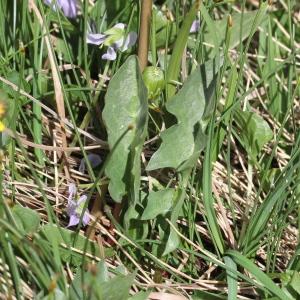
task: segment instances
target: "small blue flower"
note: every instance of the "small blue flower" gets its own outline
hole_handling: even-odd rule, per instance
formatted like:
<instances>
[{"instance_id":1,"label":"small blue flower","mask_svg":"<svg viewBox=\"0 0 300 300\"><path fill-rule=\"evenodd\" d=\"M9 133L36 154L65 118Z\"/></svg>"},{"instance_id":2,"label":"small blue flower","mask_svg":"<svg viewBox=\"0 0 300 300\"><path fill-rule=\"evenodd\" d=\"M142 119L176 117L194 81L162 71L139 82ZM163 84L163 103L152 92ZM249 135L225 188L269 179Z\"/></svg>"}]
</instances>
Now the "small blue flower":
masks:
<instances>
[{"instance_id":1,"label":"small blue flower","mask_svg":"<svg viewBox=\"0 0 300 300\"><path fill-rule=\"evenodd\" d=\"M75 225L79 224L80 218L87 199L87 195L82 195L78 200L76 199L77 195L77 191L76 187L74 183L69 184L69 192L67 208L67 213L70 218L69 223L67 227L75 226ZM89 223L90 217L90 215L88 209L86 209L83 216L82 220L82 224L85 226Z\"/></svg>"},{"instance_id":2,"label":"small blue flower","mask_svg":"<svg viewBox=\"0 0 300 300\"><path fill-rule=\"evenodd\" d=\"M78 12L77 7L77 0L44 0L44 3L49 6L55 11L56 11L57 7L62 10L63 13L66 17L71 18L76 18Z\"/></svg>"},{"instance_id":3,"label":"small blue flower","mask_svg":"<svg viewBox=\"0 0 300 300\"><path fill-rule=\"evenodd\" d=\"M190 29L190 33L197 33L199 31L200 27L200 20L194 20L192 24Z\"/></svg>"},{"instance_id":4,"label":"small blue flower","mask_svg":"<svg viewBox=\"0 0 300 300\"><path fill-rule=\"evenodd\" d=\"M101 157L99 155L92 153L90 154L88 154L87 157L90 163L92 168L94 168L100 165L102 161ZM84 158L80 161L79 172L84 173L85 173L86 165Z\"/></svg>"},{"instance_id":5,"label":"small blue flower","mask_svg":"<svg viewBox=\"0 0 300 300\"><path fill-rule=\"evenodd\" d=\"M108 47L106 53L102 55L102 59L109 60L115 60L117 56L116 50L123 52L129 48L133 46L136 42L137 38L137 34L134 32L129 32L126 37L125 28L125 24L119 23L110 29L104 32L104 34L100 33L93 33L89 32L87 35L87 39L86 42L90 44L99 45Z\"/></svg>"}]
</instances>

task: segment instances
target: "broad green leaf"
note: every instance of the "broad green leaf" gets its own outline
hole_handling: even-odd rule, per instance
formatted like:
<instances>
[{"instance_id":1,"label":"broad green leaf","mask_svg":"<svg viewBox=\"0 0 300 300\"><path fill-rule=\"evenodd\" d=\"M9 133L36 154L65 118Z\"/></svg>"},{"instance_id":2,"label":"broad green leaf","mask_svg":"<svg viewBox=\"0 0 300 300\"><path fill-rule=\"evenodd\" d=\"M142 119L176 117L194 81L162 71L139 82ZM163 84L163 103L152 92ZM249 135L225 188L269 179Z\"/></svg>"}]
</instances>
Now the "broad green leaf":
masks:
<instances>
[{"instance_id":1,"label":"broad green leaf","mask_svg":"<svg viewBox=\"0 0 300 300\"><path fill-rule=\"evenodd\" d=\"M134 240L141 239L146 239L148 235L149 230L149 226L148 222L140 219L141 211L137 211L136 208L140 208L142 207L135 206L131 206L126 213L125 216L127 219L128 225L127 232L130 237Z\"/></svg>"},{"instance_id":2,"label":"broad green leaf","mask_svg":"<svg viewBox=\"0 0 300 300\"><path fill-rule=\"evenodd\" d=\"M180 240L178 235L174 229L170 226L166 219L159 216L157 220L158 227L161 244L158 245L154 244L152 249L152 253L156 256L160 257L166 255L171 252L177 249L180 243ZM176 221L172 224L177 228L176 224L174 225Z\"/></svg>"},{"instance_id":3,"label":"broad green leaf","mask_svg":"<svg viewBox=\"0 0 300 300\"><path fill-rule=\"evenodd\" d=\"M141 217L141 220L149 220L154 219L159 215L163 215L168 212L169 212L173 204L174 199L173 199L175 191L174 189L164 189L166 190L154 191L150 192L147 198L147 203Z\"/></svg>"},{"instance_id":4,"label":"broad green leaf","mask_svg":"<svg viewBox=\"0 0 300 300\"><path fill-rule=\"evenodd\" d=\"M109 274L107 266L104 260L102 260L98 263L97 267L97 271L98 271L97 275L98 279L98 282L107 282L109 279Z\"/></svg>"},{"instance_id":5,"label":"broad green leaf","mask_svg":"<svg viewBox=\"0 0 300 300\"><path fill-rule=\"evenodd\" d=\"M63 228L58 229L58 227L50 224L45 224L47 225L42 226L40 232L44 238L46 238L52 244L54 238L58 244L62 246L59 249L62 260L76 266L80 265L82 262L84 249L86 249L86 253L97 257L101 257L101 255L98 244L87 239L87 238L73 231ZM109 249L105 249L105 256L110 256L113 252ZM71 250L70 247L77 250L78 251Z\"/></svg>"},{"instance_id":6,"label":"broad green leaf","mask_svg":"<svg viewBox=\"0 0 300 300\"><path fill-rule=\"evenodd\" d=\"M19 228L25 232L27 234L31 234L37 231L39 227L40 223L40 215L35 211L29 208L16 204L12 209L12 214Z\"/></svg>"},{"instance_id":7,"label":"broad green leaf","mask_svg":"<svg viewBox=\"0 0 300 300\"><path fill-rule=\"evenodd\" d=\"M113 278L107 282L105 283L99 284L98 291L103 295L102 299L111 300L127 300L129 297L129 291L136 275L132 274L130 275L119 275Z\"/></svg>"},{"instance_id":8,"label":"broad green leaf","mask_svg":"<svg viewBox=\"0 0 300 300\"><path fill-rule=\"evenodd\" d=\"M88 299L95 300L101 299L110 300L127 300L129 297L129 290L133 283L135 276L134 274L124 275L117 275L104 281L99 277L101 273L99 269L99 265L98 263L96 272L85 272L82 278L82 271L79 269L70 287L70 299L86 299L88 294Z\"/></svg>"},{"instance_id":9,"label":"broad green leaf","mask_svg":"<svg viewBox=\"0 0 300 300\"><path fill-rule=\"evenodd\" d=\"M112 151L112 155L108 163L105 171L110 180L109 189L112 198L117 202L121 202L123 196L128 192L131 203L135 203L138 197L140 182L140 156L147 129L148 113L148 108L147 91L142 79L137 58L136 56L130 56L113 77L110 81L105 99L105 105L103 113L103 118L107 129L109 146ZM129 125L132 129L128 130Z\"/></svg>"},{"instance_id":10,"label":"broad green leaf","mask_svg":"<svg viewBox=\"0 0 300 300\"><path fill-rule=\"evenodd\" d=\"M273 136L272 130L270 128L267 122L259 115L253 112L238 110L240 111L236 111L235 117L235 121L236 121L240 129L241 133L241 139L244 145L245 149L252 158L255 158L260 152L265 144L271 140Z\"/></svg>"},{"instance_id":11,"label":"broad green leaf","mask_svg":"<svg viewBox=\"0 0 300 300\"><path fill-rule=\"evenodd\" d=\"M168 235L167 240L164 247L164 250L162 254L163 256L168 254L177 249L180 243L180 240L178 235L175 230L171 227L170 226L170 231ZM177 227L176 224L175 227Z\"/></svg>"},{"instance_id":12,"label":"broad green leaf","mask_svg":"<svg viewBox=\"0 0 300 300\"><path fill-rule=\"evenodd\" d=\"M179 92L167 103L166 107L169 112L176 116L178 123L165 130L161 135L162 143L157 151L153 155L147 167L148 170L152 170L165 167L178 168L194 154L194 150L199 147L195 147L195 126L203 120L204 113L207 114L208 107L211 107L212 97L214 92L217 75L220 66L216 65L216 60L211 60L200 66L190 75ZM199 142L202 146L205 145L205 139Z\"/></svg>"},{"instance_id":13,"label":"broad green leaf","mask_svg":"<svg viewBox=\"0 0 300 300\"><path fill-rule=\"evenodd\" d=\"M258 282L272 294L276 296L280 299L285 300L291 299L287 294L283 292L283 290L278 287L271 279L271 278L262 271L250 260L238 252L234 250L229 250L226 254L230 256L236 263L244 268L251 274L255 277Z\"/></svg>"}]
</instances>

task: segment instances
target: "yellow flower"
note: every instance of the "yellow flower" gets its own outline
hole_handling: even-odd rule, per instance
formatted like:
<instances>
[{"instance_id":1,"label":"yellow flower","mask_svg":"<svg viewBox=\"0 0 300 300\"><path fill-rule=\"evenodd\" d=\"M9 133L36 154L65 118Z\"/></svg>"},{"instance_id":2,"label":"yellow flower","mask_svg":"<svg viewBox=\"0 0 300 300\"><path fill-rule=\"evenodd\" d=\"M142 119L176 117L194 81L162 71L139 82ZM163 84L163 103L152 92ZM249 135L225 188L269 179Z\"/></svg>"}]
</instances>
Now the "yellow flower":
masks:
<instances>
[{"instance_id":1,"label":"yellow flower","mask_svg":"<svg viewBox=\"0 0 300 300\"><path fill-rule=\"evenodd\" d=\"M5 129L5 127L4 123L0 120L0 132L3 132Z\"/></svg>"}]
</instances>

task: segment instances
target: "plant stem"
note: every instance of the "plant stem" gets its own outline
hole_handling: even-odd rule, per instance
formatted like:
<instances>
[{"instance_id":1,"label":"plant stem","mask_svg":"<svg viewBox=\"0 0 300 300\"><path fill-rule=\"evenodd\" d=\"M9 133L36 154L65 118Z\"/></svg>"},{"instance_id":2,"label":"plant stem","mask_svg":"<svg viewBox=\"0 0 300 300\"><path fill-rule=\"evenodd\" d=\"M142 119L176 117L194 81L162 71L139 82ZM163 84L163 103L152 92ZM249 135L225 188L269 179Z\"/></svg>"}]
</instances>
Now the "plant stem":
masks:
<instances>
[{"instance_id":1,"label":"plant stem","mask_svg":"<svg viewBox=\"0 0 300 300\"><path fill-rule=\"evenodd\" d=\"M152 10L152 0L143 0L142 3L141 9L140 26L139 38L138 51L138 56L140 64L141 71L143 71L146 66L147 66L148 60L149 38L150 34L150 26Z\"/></svg>"}]
</instances>

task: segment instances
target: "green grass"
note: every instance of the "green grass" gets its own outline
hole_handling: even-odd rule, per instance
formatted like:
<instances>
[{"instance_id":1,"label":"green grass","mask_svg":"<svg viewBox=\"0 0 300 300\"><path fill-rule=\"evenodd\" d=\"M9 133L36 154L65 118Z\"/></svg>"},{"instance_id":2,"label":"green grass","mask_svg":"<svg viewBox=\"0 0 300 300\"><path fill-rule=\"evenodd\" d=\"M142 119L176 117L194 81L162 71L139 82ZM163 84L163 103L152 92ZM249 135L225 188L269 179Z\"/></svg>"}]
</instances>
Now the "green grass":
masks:
<instances>
[{"instance_id":1,"label":"green grass","mask_svg":"<svg viewBox=\"0 0 300 300\"><path fill-rule=\"evenodd\" d=\"M147 91L148 82L143 80L137 56L138 42L124 51L117 50L116 60L101 59L107 48L85 43L89 30L104 33L118 23L128 24L123 33L139 32L142 0L77 1L79 14L74 18L67 18L59 8L55 12L41 0L0 1L0 120L7 127L0 134L0 299L170 299L251 299L300 299L299 225L300 117L300 7L297 1L203 1L199 8L199 1L160 0L154 3L150 25L148 64L161 68L165 78L163 88L152 93L156 98L148 100ZM68 228L68 190L70 183L76 183L77 199L85 194L88 198L78 209L79 225ZM95 168L88 157L91 152L101 156L103 162ZM200 27L197 33L189 33L194 18L200 19ZM82 158L86 165L85 175L78 170ZM85 226L85 212L90 214L89 224Z\"/></svg>"}]
</instances>

